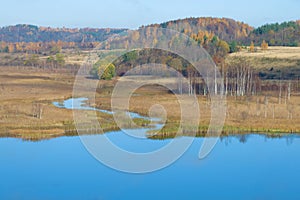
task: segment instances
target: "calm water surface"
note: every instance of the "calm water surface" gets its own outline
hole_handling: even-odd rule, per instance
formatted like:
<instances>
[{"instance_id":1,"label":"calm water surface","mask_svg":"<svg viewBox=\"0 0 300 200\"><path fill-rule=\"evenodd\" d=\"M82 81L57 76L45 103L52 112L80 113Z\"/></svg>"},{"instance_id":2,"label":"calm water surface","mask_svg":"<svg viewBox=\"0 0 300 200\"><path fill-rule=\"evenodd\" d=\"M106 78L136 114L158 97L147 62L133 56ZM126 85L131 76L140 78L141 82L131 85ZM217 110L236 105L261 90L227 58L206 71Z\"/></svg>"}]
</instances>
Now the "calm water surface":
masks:
<instances>
[{"instance_id":1,"label":"calm water surface","mask_svg":"<svg viewBox=\"0 0 300 200\"><path fill-rule=\"evenodd\" d=\"M64 137L38 142L23 141L19 139L5 138L0 139L0 199L300 199L299 187L300 181L300 138L295 135L290 135L279 138L271 138L261 135L250 134L242 136L232 136L221 138L211 154L204 160L198 160L198 152L204 138L196 138L189 150L177 161L172 165L157 172L145 174L129 174L116 171L103 165L92 157L85 149L81 142L79 137ZM153 140L147 139L137 140L126 135L120 131L107 133L112 141L118 143L129 150L144 152L162 147L171 140ZM86 137L104 137L100 135L85 136Z\"/></svg>"}]
</instances>

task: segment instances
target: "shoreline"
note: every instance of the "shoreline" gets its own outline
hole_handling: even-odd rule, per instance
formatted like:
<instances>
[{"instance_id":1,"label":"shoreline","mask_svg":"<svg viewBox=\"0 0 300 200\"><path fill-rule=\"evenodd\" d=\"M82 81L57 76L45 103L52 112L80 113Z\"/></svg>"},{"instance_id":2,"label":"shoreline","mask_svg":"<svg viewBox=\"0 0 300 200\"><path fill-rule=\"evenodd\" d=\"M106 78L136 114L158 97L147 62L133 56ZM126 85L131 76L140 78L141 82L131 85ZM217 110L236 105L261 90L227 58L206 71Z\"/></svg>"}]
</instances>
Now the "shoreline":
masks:
<instances>
[{"instance_id":1,"label":"shoreline","mask_svg":"<svg viewBox=\"0 0 300 200\"><path fill-rule=\"evenodd\" d=\"M0 129L0 138L17 138L21 139L25 141L38 141L52 139L60 137L68 137L79 136L74 123L63 123L59 125L29 126L17 127L6 127L6 129ZM254 134L263 135L267 136L274 137L285 135L300 135L300 130L275 129L271 128L260 128L233 126L229 126L225 124L222 129L221 137L226 137L234 135L243 135ZM157 132L155 130L149 132L148 139L167 139L179 137L184 136L192 136L188 133L178 133L177 129L179 124L175 122L167 122L163 128ZM111 132L121 130L114 121L112 117L109 120L107 114L105 117L105 122L101 122L102 130L97 130L90 127L86 127L86 135L92 135L105 134ZM201 125L194 128L197 129L195 137L214 137L213 135L211 136L207 135L208 125ZM135 118L133 120L138 126L133 126L129 125L128 128L132 129L149 127L149 121ZM133 111L139 114L143 116L143 112ZM67 110L69 109L63 108L58 108L63 110ZM156 132L154 136L150 134L154 132ZM59 100L59 102L66 100L67 99L62 99L64 100ZM102 116L98 116L100 121ZM82 110L86 112L90 111Z\"/></svg>"},{"instance_id":2,"label":"shoreline","mask_svg":"<svg viewBox=\"0 0 300 200\"><path fill-rule=\"evenodd\" d=\"M16 133L15 131L11 131L4 133L5 132L0 133L0 139L5 138L9 138L20 139L24 141L29 141L34 142L53 139L61 137L79 137L78 132L64 132L63 129L49 129L41 131L37 131L28 129L28 130ZM221 136L209 136L204 133L204 131L196 134L195 138L200 138L223 137L238 136L249 135L263 135L269 137L281 137L291 135L299 135L300 137L300 132L289 132L273 131L271 130L267 132L255 131L250 131L245 130L237 132L224 132L223 130ZM148 136L148 139L157 140L169 139L173 139L179 137L188 137L192 135L188 134L179 134L172 132L167 133L165 132L160 132L155 135ZM102 133L94 133L88 132L83 135L94 135L105 134L116 131L121 130L112 128L111 129L107 129Z\"/></svg>"}]
</instances>

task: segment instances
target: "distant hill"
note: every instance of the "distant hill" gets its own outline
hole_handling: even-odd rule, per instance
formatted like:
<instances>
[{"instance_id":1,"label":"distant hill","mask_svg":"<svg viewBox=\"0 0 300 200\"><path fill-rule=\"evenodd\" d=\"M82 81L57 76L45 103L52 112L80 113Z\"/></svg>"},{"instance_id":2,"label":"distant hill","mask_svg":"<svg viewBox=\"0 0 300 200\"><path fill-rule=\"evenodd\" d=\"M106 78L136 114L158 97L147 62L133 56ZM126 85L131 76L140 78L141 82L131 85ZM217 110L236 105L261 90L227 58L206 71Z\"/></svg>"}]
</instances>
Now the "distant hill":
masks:
<instances>
[{"instance_id":1,"label":"distant hill","mask_svg":"<svg viewBox=\"0 0 300 200\"><path fill-rule=\"evenodd\" d=\"M253 41L256 45L260 45L264 39L270 46L300 46L300 20L280 23L267 24L257 28L252 27L246 23L227 18L200 17L198 18L191 17L189 18L174 20L157 24L151 24L143 27L156 27L173 29L186 34L190 36L203 45L207 39L207 38L211 40L215 35L219 39L230 43L235 42L240 45L249 45ZM127 34L128 29L102 28L61 28L41 27L30 25L19 24L19 25L0 27L0 41L11 43L20 42L48 42L57 41L81 43L96 42L100 42L105 40L114 35L120 35L122 36Z\"/></svg>"},{"instance_id":2,"label":"distant hill","mask_svg":"<svg viewBox=\"0 0 300 200\"><path fill-rule=\"evenodd\" d=\"M80 29L76 28L62 28L40 27L32 25L19 24L14 26L8 26L0 28L0 41L9 42L44 42L59 41L59 40L67 42L93 42L102 41L115 34L121 34L128 30L126 29L100 28L84 28ZM237 40L248 36L254 28L242 22L236 21L232 19L222 18L200 17L202 18L189 18L170 21L159 24L153 24L148 26L153 26L173 29L181 32L199 34L207 32L208 33L212 33L222 40L229 41Z\"/></svg>"},{"instance_id":3,"label":"distant hill","mask_svg":"<svg viewBox=\"0 0 300 200\"><path fill-rule=\"evenodd\" d=\"M220 39L228 42L236 40L240 40L249 36L249 35L254 29L254 28L245 23L233 20L234 19L224 18L201 17L199 18L190 18L174 20L166 22L159 24L153 24L148 26L154 26L164 28L168 28L176 30L180 32L191 33L196 34L200 34L203 32L213 33L215 35Z\"/></svg>"},{"instance_id":4,"label":"distant hill","mask_svg":"<svg viewBox=\"0 0 300 200\"><path fill-rule=\"evenodd\" d=\"M153 27L168 28L183 32L195 38L203 37L203 35L207 35L212 34L216 36L221 40L224 40L229 43L234 41L241 45L249 45L253 41L255 45L260 46L264 39L270 46L300 46L300 20L296 21L292 21L280 23L266 24L260 27L255 28L243 22L236 21L232 19L224 18L201 17L199 18L190 18L174 20L158 24L152 24L148 26Z\"/></svg>"},{"instance_id":5,"label":"distant hill","mask_svg":"<svg viewBox=\"0 0 300 200\"><path fill-rule=\"evenodd\" d=\"M115 34L120 34L126 31L128 29L122 29L100 28L84 28L80 29L74 28L75 29L67 28L60 28L40 27L32 25L28 25L20 24L21 25L8 26L0 28L0 41L9 42L49 42L53 41L76 42L76 43L83 42L94 42L103 41Z\"/></svg>"}]
</instances>

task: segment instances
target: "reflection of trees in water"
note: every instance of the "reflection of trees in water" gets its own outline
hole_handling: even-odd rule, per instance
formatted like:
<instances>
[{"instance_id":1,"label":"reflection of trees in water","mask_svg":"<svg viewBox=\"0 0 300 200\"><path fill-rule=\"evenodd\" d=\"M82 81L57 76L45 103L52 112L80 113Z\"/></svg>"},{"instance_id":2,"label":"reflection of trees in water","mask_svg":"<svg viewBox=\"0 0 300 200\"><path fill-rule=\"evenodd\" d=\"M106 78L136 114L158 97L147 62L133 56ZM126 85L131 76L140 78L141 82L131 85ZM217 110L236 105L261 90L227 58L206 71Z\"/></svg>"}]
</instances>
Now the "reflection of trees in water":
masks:
<instances>
[{"instance_id":1,"label":"reflection of trees in water","mask_svg":"<svg viewBox=\"0 0 300 200\"><path fill-rule=\"evenodd\" d=\"M300 138L300 135L284 134L271 134L273 135L267 134L260 134L257 136L264 137L264 141L267 142L270 140L275 139L285 139L288 146L293 144L295 138ZM250 136L254 134L241 134L239 135L234 135L222 136L220 137L220 141L225 143L226 146L232 143L232 138L238 139L237 140L241 143L246 144Z\"/></svg>"},{"instance_id":2,"label":"reflection of trees in water","mask_svg":"<svg viewBox=\"0 0 300 200\"><path fill-rule=\"evenodd\" d=\"M225 143L226 147L227 146L233 141L231 139L233 138L230 136L221 136L220 139L220 141Z\"/></svg>"},{"instance_id":3,"label":"reflection of trees in water","mask_svg":"<svg viewBox=\"0 0 300 200\"><path fill-rule=\"evenodd\" d=\"M295 138L300 138L300 135L286 134L276 134L274 135L266 135L265 140L266 142L269 139L286 139L286 145L289 146L293 144Z\"/></svg>"},{"instance_id":4,"label":"reflection of trees in water","mask_svg":"<svg viewBox=\"0 0 300 200\"><path fill-rule=\"evenodd\" d=\"M286 137L286 144L289 146L293 144L294 138L295 137Z\"/></svg>"},{"instance_id":5,"label":"reflection of trees in water","mask_svg":"<svg viewBox=\"0 0 300 200\"><path fill-rule=\"evenodd\" d=\"M248 135L241 135L239 139L240 142L242 143L246 143L247 141Z\"/></svg>"},{"instance_id":6,"label":"reflection of trees in water","mask_svg":"<svg viewBox=\"0 0 300 200\"><path fill-rule=\"evenodd\" d=\"M290 134L234 134L230 135L224 135L220 136L220 142L223 143L227 146L229 146L235 139L239 141L240 143L245 144L246 144L251 136L257 136L262 137L262 139L266 142L267 142L274 139L285 139L286 141L286 145L289 146L293 144L295 138L296 140L296 138L300 139L300 135ZM158 136L149 138L150 139L158 139L162 140L166 139L175 138L171 136L165 136L159 135L159 138ZM199 138L205 138L205 135L201 136L196 136Z\"/></svg>"},{"instance_id":7,"label":"reflection of trees in water","mask_svg":"<svg viewBox=\"0 0 300 200\"><path fill-rule=\"evenodd\" d=\"M225 143L226 146L230 144L231 142L232 144L232 138L238 139L237 140L241 143L246 143L248 139L249 135L250 134L243 134L239 135L234 135L222 136L220 137L220 141Z\"/></svg>"}]
</instances>

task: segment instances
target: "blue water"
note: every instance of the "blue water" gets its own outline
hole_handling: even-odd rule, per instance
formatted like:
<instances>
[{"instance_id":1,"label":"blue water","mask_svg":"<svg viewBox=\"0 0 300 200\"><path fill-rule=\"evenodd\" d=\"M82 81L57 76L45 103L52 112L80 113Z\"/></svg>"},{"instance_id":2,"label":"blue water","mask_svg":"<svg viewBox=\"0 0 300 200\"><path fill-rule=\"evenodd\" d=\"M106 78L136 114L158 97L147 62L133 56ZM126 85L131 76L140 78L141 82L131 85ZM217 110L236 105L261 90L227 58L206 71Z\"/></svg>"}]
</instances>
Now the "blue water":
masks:
<instances>
[{"instance_id":1,"label":"blue water","mask_svg":"<svg viewBox=\"0 0 300 200\"><path fill-rule=\"evenodd\" d=\"M27 142L17 139L0 139L0 199L300 199L299 189L300 175L299 171L300 165L299 153L300 149L300 139L294 135L283 138L272 139L257 135L248 135L247 143L241 143L239 138L233 137L224 138L216 146L212 153L205 160L198 160L197 155L203 138L196 139L190 149L174 164L162 170L152 173L139 175L122 173L111 169L103 165L96 160L86 151L78 137L64 137L38 142ZM165 140L149 140L143 143L147 146L155 147L165 144ZM122 144L131 146L132 142L128 139ZM138 146L143 149L143 144Z\"/></svg>"},{"instance_id":2,"label":"blue water","mask_svg":"<svg viewBox=\"0 0 300 200\"><path fill-rule=\"evenodd\" d=\"M79 137L63 137L37 142L29 142L18 139L6 138L0 139L0 199L300 199L299 187L300 181L300 153L300 138L295 135L289 135L279 138L269 138L263 135L250 134L243 136L232 136L221 138L211 154L203 160L198 159L198 152L204 138L196 138L188 151L172 165L156 172L145 174L129 174L113 170L105 166L92 157L83 146ZM144 151L146 152L152 149L156 149L167 144L171 140L137 140L118 131L108 133L111 140L119 143L128 149ZM102 137L101 135L85 136L86 137Z\"/></svg>"},{"instance_id":3,"label":"blue water","mask_svg":"<svg viewBox=\"0 0 300 200\"><path fill-rule=\"evenodd\" d=\"M62 102L53 102L54 105L60 108L72 109L87 110L95 110L104 113L109 114L113 114L113 112L111 111L100 109L99 109L92 107L87 106L84 102L89 99L85 98L76 98L74 99L69 99ZM150 118L143 116L140 115L140 114L132 112L128 112L125 114L127 114L132 118L140 118L147 119L151 120ZM152 120L157 120L159 119L153 118Z\"/></svg>"}]
</instances>

